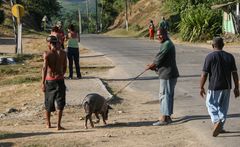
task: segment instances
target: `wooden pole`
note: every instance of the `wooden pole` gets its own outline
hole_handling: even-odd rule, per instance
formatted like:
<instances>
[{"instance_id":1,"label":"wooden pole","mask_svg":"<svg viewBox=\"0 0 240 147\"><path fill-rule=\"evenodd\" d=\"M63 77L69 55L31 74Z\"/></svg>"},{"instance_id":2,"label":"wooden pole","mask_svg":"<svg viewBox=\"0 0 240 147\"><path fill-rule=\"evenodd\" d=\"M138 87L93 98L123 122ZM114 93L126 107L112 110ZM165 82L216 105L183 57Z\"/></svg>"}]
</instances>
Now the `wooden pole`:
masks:
<instances>
[{"instance_id":1,"label":"wooden pole","mask_svg":"<svg viewBox=\"0 0 240 147\"><path fill-rule=\"evenodd\" d=\"M125 17L126 25L126 31L128 31L128 0L125 0L125 9L126 13L125 11L126 19Z\"/></svg>"},{"instance_id":2,"label":"wooden pole","mask_svg":"<svg viewBox=\"0 0 240 147\"><path fill-rule=\"evenodd\" d=\"M17 54L17 33L16 24L16 20L14 16L12 14L12 18L14 31L15 45L15 54ZM13 7L14 3L13 0L10 0L11 7Z\"/></svg>"}]
</instances>

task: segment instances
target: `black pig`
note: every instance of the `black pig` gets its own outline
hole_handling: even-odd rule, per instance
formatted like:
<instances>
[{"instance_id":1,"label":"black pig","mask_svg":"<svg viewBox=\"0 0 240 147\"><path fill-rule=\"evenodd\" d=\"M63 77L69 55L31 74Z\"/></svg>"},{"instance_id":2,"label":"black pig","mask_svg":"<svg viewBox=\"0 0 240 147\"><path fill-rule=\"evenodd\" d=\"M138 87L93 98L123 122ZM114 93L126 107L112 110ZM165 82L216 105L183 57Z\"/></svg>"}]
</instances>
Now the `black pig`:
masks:
<instances>
[{"instance_id":1,"label":"black pig","mask_svg":"<svg viewBox=\"0 0 240 147\"><path fill-rule=\"evenodd\" d=\"M100 122L100 118L99 118L98 114L102 114L101 115L103 119L103 122L106 126L106 120L108 120L108 115L109 109L112 109L107 103L106 99L102 96L98 94L94 93L90 93L92 94L88 94L83 100L82 104L84 108L86 114L85 121L85 127L87 130L87 122L89 118L92 129L94 126L92 119L92 113L95 113L95 115L97 119L96 123L98 123Z\"/></svg>"}]
</instances>

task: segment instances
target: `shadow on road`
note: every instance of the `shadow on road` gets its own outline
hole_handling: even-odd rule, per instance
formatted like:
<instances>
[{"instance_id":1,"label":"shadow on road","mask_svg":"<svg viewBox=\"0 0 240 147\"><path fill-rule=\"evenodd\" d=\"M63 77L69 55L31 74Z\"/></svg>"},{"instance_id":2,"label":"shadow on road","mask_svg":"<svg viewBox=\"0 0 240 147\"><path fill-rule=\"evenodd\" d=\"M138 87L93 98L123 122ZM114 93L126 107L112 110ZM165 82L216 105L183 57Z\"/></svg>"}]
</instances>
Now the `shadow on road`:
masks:
<instances>
[{"instance_id":1,"label":"shadow on road","mask_svg":"<svg viewBox=\"0 0 240 147\"><path fill-rule=\"evenodd\" d=\"M139 80L154 80L158 79L158 76L151 76L147 77L140 77L137 79L134 78L136 77L131 78L127 78L117 79L103 79L101 80L108 81L131 81L135 79L136 81Z\"/></svg>"},{"instance_id":2,"label":"shadow on road","mask_svg":"<svg viewBox=\"0 0 240 147\"><path fill-rule=\"evenodd\" d=\"M103 57L105 55L103 54L99 55L90 55L84 56L80 56L80 58L88 58L99 57Z\"/></svg>"},{"instance_id":3,"label":"shadow on road","mask_svg":"<svg viewBox=\"0 0 240 147\"><path fill-rule=\"evenodd\" d=\"M4 139L17 138L22 138L36 136L42 136L54 134L61 134L76 133L81 133L88 132L92 132L95 130L86 130L82 131L73 131L65 132L67 131L52 132L42 132L26 133L15 133L5 134L5 135L0 137L0 139Z\"/></svg>"},{"instance_id":4,"label":"shadow on road","mask_svg":"<svg viewBox=\"0 0 240 147\"><path fill-rule=\"evenodd\" d=\"M0 38L0 45L15 45L15 39L13 38Z\"/></svg>"},{"instance_id":5,"label":"shadow on road","mask_svg":"<svg viewBox=\"0 0 240 147\"><path fill-rule=\"evenodd\" d=\"M105 126L99 126L96 128L116 128L120 127L118 128L125 127L139 127L148 126L152 126L152 124L156 121L142 121L138 122L119 122L112 124L108 124Z\"/></svg>"},{"instance_id":6,"label":"shadow on road","mask_svg":"<svg viewBox=\"0 0 240 147\"><path fill-rule=\"evenodd\" d=\"M107 126L100 126L97 128L101 128L116 127L137 127L148 126L152 126L152 124L156 121L141 121L137 122L119 122L111 124L105 125ZM199 120L203 120L210 119L209 115L192 115L190 116L186 116L175 118L174 119L172 123L169 125L176 125L189 122L190 121ZM230 114L229 113L228 118L233 118L240 117L240 114ZM225 134L230 133L240 133L240 131L229 131Z\"/></svg>"},{"instance_id":7,"label":"shadow on road","mask_svg":"<svg viewBox=\"0 0 240 147\"><path fill-rule=\"evenodd\" d=\"M177 118L174 119L173 124L180 124L185 123L190 121L199 120L203 120L210 119L210 116L208 115L191 115L189 116L185 116ZM226 117L229 118L235 118L240 117L240 114L236 113L238 114L230 114Z\"/></svg>"},{"instance_id":8,"label":"shadow on road","mask_svg":"<svg viewBox=\"0 0 240 147\"><path fill-rule=\"evenodd\" d=\"M1 142L0 145L0 147L13 147L14 145L14 143L10 142Z\"/></svg>"},{"instance_id":9,"label":"shadow on road","mask_svg":"<svg viewBox=\"0 0 240 147\"><path fill-rule=\"evenodd\" d=\"M149 76L145 77L140 77L136 79L134 78L136 77L131 78L127 78L117 79L103 79L101 80L108 81L130 81L135 79L136 81L140 80L138 81L145 80L157 80L160 78L157 76ZM178 78L188 78L199 77L199 79L201 75L182 75Z\"/></svg>"},{"instance_id":10,"label":"shadow on road","mask_svg":"<svg viewBox=\"0 0 240 147\"><path fill-rule=\"evenodd\" d=\"M223 138L230 137L240 137L240 131L229 131L227 132L222 134L217 137L219 137Z\"/></svg>"}]
</instances>

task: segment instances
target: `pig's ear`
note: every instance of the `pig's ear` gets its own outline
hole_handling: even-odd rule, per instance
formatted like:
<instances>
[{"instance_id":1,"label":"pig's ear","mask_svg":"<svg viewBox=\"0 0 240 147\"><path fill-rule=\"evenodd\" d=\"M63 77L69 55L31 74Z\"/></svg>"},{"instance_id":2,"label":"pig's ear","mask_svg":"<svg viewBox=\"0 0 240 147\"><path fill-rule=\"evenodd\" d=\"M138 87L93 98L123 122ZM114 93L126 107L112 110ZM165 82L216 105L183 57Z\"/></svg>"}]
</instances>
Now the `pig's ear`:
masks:
<instances>
[{"instance_id":1,"label":"pig's ear","mask_svg":"<svg viewBox=\"0 0 240 147\"><path fill-rule=\"evenodd\" d=\"M108 109L114 109L112 107L108 105Z\"/></svg>"}]
</instances>

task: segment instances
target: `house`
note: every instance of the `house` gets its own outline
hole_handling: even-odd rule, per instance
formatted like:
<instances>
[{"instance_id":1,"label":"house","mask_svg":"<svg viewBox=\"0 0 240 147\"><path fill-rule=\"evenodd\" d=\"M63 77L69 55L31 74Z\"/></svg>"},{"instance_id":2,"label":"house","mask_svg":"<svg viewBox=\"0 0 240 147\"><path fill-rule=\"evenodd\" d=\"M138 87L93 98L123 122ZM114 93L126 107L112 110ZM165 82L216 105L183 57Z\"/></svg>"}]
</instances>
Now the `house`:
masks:
<instances>
[{"instance_id":1,"label":"house","mask_svg":"<svg viewBox=\"0 0 240 147\"><path fill-rule=\"evenodd\" d=\"M240 22L239 7L239 3L234 1L235 2L230 2L222 4L212 6L211 8L214 9L222 9L223 11L223 22L222 24L223 28L223 32L229 34L227 33L234 34L239 34L240 32Z\"/></svg>"}]
</instances>

